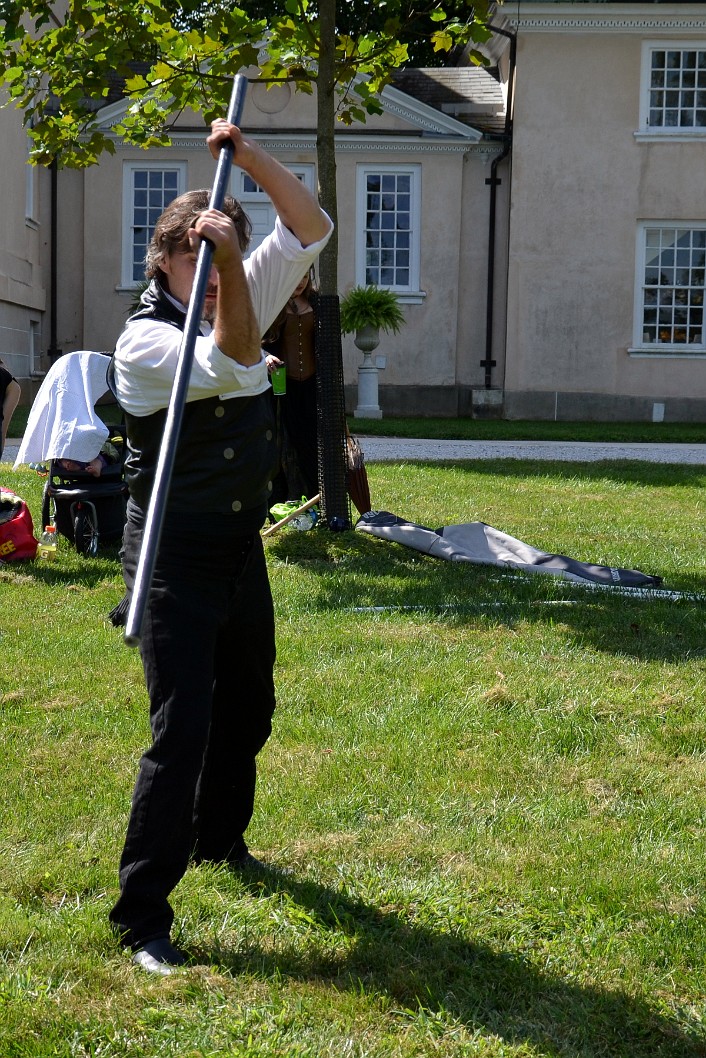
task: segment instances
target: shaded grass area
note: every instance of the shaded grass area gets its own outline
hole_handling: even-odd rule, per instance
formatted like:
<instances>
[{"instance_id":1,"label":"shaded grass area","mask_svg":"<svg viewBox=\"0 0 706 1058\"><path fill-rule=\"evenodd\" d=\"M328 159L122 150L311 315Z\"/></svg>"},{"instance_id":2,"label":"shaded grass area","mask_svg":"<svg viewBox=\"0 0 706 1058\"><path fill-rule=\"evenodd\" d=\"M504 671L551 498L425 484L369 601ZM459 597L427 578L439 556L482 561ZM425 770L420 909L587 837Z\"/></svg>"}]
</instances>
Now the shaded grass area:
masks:
<instances>
[{"instance_id":1,"label":"shaded grass area","mask_svg":"<svg viewBox=\"0 0 706 1058\"><path fill-rule=\"evenodd\" d=\"M465 440L511 440L588 441L596 443L706 443L706 423L603 422L568 422L431 418L384 418L379 420L359 419L350 417L348 426L353 434L390 437Z\"/></svg>"},{"instance_id":2,"label":"shaded grass area","mask_svg":"<svg viewBox=\"0 0 706 1058\"><path fill-rule=\"evenodd\" d=\"M644 599L581 588L556 579L441 562L357 533L281 532L266 543L278 621L277 710L274 735L262 753L259 797L249 838L256 853L292 872L244 879L218 866L191 868L175 892L176 937L194 957L186 972L156 982L132 969L110 934L105 918L116 893L117 864L137 760L149 734L139 657L104 619L122 591L115 547L85 561L64 545L56 565L0 566L0 691L5 789L0 875L0 1054L13 1058L94 1056L477 1056L497 1058L684 1058L706 1054L704 905L706 812L703 601ZM706 595L706 561L701 544L703 469L639 464L552 464L510 460L452 466L376 464L368 468L374 505L431 526L481 519L540 547L586 560L659 572L668 588ZM2 481L28 499L37 520L42 480L2 467Z\"/></svg>"},{"instance_id":3,"label":"shaded grass area","mask_svg":"<svg viewBox=\"0 0 706 1058\"><path fill-rule=\"evenodd\" d=\"M532 440L643 443L706 443L706 423L607 422L609 423L494 420L435 418L408 418L358 419L351 416L347 419L352 434L412 438L467 440ZM25 429L30 407L17 407L11 421L8 437L21 437ZM120 422L120 414L116 404L100 404L100 414L108 424Z\"/></svg>"}]
</instances>

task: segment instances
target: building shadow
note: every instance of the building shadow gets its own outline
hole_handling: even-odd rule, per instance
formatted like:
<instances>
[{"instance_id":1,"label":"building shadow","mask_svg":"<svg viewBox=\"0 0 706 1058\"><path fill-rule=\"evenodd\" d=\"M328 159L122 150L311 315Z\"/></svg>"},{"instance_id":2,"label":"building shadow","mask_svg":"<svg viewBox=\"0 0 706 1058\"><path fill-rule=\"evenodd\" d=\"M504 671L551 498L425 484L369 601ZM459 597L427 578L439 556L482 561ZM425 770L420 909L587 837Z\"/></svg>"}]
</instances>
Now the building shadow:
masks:
<instances>
[{"instance_id":1,"label":"building shadow","mask_svg":"<svg viewBox=\"0 0 706 1058\"><path fill-rule=\"evenodd\" d=\"M268 545L268 556L288 565L301 565L313 574L305 605L307 612L340 613L346 621L374 620L378 615L409 612L410 620L426 613L428 620L452 627L514 627L522 623L560 623L575 641L607 654L673 662L704 655L703 620L706 578L692 574L684 575L678 584L663 585L664 595L578 584L544 573L527 573L510 568L446 561L364 533L326 534L292 532L275 538Z\"/></svg>"},{"instance_id":2,"label":"building shadow","mask_svg":"<svg viewBox=\"0 0 706 1058\"><path fill-rule=\"evenodd\" d=\"M521 477L545 477L548 473L554 478L563 478L574 482L578 478L588 481L603 481L608 480L621 484L649 487L699 487L706 477L706 464L672 464L635 460L614 460L579 462L509 458L493 459L442 461L415 461L414 465L421 470L443 469L448 468L474 475Z\"/></svg>"}]
</instances>

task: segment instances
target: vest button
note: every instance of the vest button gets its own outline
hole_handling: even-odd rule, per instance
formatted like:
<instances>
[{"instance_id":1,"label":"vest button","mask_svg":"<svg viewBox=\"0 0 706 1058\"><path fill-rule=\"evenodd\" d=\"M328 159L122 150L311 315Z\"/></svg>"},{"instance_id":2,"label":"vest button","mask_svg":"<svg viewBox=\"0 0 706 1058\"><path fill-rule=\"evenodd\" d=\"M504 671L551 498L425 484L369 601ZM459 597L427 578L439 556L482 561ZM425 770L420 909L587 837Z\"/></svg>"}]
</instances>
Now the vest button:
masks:
<instances>
[{"instance_id":1,"label":"vest button","mask_svg":"<svg viewBox=\"0 0 706 1058\"><path fill-rule=\"evenodd\" d=\"M269 429L266 433L266 440L270 442L273 438L273 432Z\"/></svg>"},{"instance_id":2,"label":"vest button","mask_svg":"<svg viewBox=\"0 0 706 1058\"><path fill-rule=\"evenodd\" d=\"M269 481L267 485L267 488L269 492L272 492L273 488L273 482L271 481Z\"/></svg>"},{"instance_id":3,"label":"vest button","mask_svg":"<svg viewBox=\"0 0 706 1058\"><path fill-rule=\"evenodd\" d=\"M225 459L230 460L234 458L234 449L229 447L224 450L223 455Z\"/></svg>"},{"instance_id":4,"label":"vest button","mask_svg":"<svg viewBox=\"0 0 706 1058\"><path fill-rule=\"evenodd\" d=\"M241 501L235 500L231 505L232 511L236 512L240 510L242 506Z\"/></svg>"},{"instance_id":5,"label":"vest button","mask_svg":"<svg viewBox=\"0 0 706 1058\"><path fill-rule=\"evenodd\" d=\"M215 416L220 418L220 417L224 416L225 412L225 408L221 405L217 405L215 409Z\"/></svg>"}]
</instances>

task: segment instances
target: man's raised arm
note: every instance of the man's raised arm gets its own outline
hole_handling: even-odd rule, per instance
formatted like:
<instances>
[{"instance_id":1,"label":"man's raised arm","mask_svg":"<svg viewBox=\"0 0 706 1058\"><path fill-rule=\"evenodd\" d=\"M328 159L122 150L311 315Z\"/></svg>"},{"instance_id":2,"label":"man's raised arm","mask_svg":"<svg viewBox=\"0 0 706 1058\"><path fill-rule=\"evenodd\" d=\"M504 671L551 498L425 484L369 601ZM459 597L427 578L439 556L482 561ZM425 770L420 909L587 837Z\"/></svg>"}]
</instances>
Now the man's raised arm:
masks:
<instances>
[{"instance_id":1,"label":"man's raised arm","mask_svg":"<svg viewBox=\"0 0 706 1058\"><path fill-rule=\"evenodd\" d=\"M234 145L233 163L243 169L269 196L282 222L297 238L304 248L323 239L331 229L331 221L321 209L316 199L297 177L256 143L245 139L239 129L223 119L217 119L212 124L212 130L207 142L213 157L217 159L219 149L225 138L231 139Z\"/></svg>"}]
</instances>

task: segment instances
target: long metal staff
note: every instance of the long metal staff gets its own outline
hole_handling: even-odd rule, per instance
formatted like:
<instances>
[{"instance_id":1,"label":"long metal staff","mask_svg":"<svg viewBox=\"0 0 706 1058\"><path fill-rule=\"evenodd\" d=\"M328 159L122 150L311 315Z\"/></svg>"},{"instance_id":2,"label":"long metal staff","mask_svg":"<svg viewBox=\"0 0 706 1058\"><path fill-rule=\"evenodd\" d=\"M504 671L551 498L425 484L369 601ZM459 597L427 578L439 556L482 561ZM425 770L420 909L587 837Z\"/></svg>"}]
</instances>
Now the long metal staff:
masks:
<instances>
[{"instance_id":1,"label":"long metal staff","mask_svg":"<svg viewBox=\"0 0 706 1058\"><path fill-rule=\"evenodd\" d=\"M212 261L214 246L208 239L202 239L199 250L192 289L169 404L167 410L164 431L145 523L140 553L125 626L124 641L129 646L139 645L144 614L154 571L178 441L194 355L196 337L199 333L202 312ZM216 174L208 208L221 210L230 176L234 150L233 142L228 140L220 149ZM239 125L241 119L247 85L246 76L235 75L227 116L228 123Z\"/></svg>"}]
</instances>

